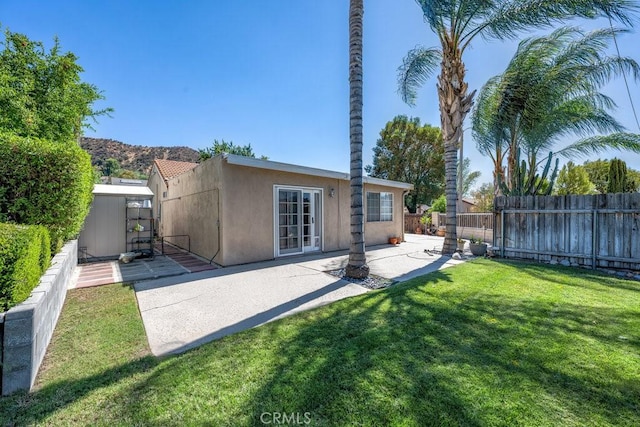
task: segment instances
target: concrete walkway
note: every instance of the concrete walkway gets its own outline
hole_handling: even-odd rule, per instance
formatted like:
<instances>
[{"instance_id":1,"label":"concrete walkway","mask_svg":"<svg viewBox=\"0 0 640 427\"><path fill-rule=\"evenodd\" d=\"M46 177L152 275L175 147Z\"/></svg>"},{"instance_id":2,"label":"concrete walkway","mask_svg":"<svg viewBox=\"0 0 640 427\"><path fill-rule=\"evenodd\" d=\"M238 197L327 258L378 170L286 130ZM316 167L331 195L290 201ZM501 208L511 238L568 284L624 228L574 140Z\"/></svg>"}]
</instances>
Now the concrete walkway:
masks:
<instances>
[{"instance_id":1,"label":"concrete walkway","mask_svg":"<svg viewBox=\"0 0 640 427\"><path fill-rule=\"evenodd\" d=\"M142 317L153 354L160 355L179 353L207 342L293 314L345 298L369 292L366 288L334 277L324 272L346 266L348 259L346 251L336 253L312 255L224 268L180 276L135 283L135 288ZM371 273L386 278L402 281L462 262L430 252L441 249L443 239L429 236L405 235L406 241L397 246L386 245L367 248L367 258Z\"/></svg>"},{"instance_id":2,"label":"concrete walkway","mask_svg":"<svg viewBox=\"0 0 640 427\"><path fill-rule=\"evenodd\" d=\"M111 261L91 262L80 264L76 267L73 279L70 283L69 288L82 288L122 282L131 283L138 281L154 279L216 269L216 267L186 252L175 252L165 255L157 255L153 258L138 258L128 264L124 264L117 261Z\"/></svg>"}]
</instances>

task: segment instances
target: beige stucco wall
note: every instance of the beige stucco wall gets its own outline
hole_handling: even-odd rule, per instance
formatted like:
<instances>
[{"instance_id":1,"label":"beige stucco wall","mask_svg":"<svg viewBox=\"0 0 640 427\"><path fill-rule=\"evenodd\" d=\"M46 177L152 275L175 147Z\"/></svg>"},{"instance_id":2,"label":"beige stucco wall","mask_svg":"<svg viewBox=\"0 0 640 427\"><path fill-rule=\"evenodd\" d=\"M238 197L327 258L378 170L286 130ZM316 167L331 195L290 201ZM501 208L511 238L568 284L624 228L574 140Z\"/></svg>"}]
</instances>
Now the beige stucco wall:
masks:
<instances>
[{"instance_id":1,"label":"beige stucco wall","mask_svg":"<svg viewBox=\"0 0 640 427\"><path fill-rule=\"evenodd\" d=\"M365 232L366 245L374 245L388 243L388 238L394 236L399 237L403 237L403 226L404 222L403 215L403 208L404 198L402 189L370 184L365 184L364 193ZM393 193L393 221L367 222L366 217L367 208L366 203L366 192L389 192Z\"/></svg>"},{"instance_id":2,"label":"beige stucco wall","mask_svg":"<svg viewBox=\"0 0 640 427\"><path fill-rule=\"evenodd\" d=\"M322 190L324 244L323 247L326 252L348 247L348 233L349 219L344 210L339 208L344 200L348 201L348 182L340 180L307 175L225 164L223 168L223 205L222 213L223 235L223 247L230 249L224 253L224 264L229 265L269 259L274 258L274 186L290 186ZM329 196L331 188L335 190L333 198Z\"/></svg>"},{"instance_id":3,"label":"beige stucco wall","mask_svg":"<svg viewBox=\"0 0 640 427\"><path fill-rule=\"evenodd\" d=\"M162 223L160 219L161 212L160 209L160 205L163 194L166 190L166 185L154 164L151 170L147 184L148 188L154 193L152 204L152 212L155 219L155 231L158 236L162 236Z\"/></svg>"},{"instance_id":4,"label":"beige stucco wall","mask_svg":"<svg viewBox=\"0 0 640 427\"><path fill-rule=\"evenodd\" d=\"M226 250L223 259L224 265L229 265L270 259L274 258L274 186L284 186L301 187L322 190L323 218L323 252L350 248L350 194L349 181L315 176L234 165L224 164L222 171L223 187L222 208L223 246ZM402 236L403 226L403 190L384 186L365 184L365 191L384 191L394 193L394 217L392 222L365 223L365 236L367 245L387 243L390 236ZM329 196L334 188L334 197Z\"/></svg>"},{"instance_id":5,"label":"beige stucco wall","mask_svg":"<svg viewBox=\"0 0 640 427\"><path fill-rule=\"evenodd\" d=\"M160 205L160 234L169 241L186 248L187 242L187 237L169 237L171 236L188 235L190 239L190 247L191 251L205 258L210 259L216 256L214 261L220 262L222 255L222 249L219 245L219 190L220 186L219 169L220 159L216 158L207 161L192 170L170 179L165 190L167 196L162 198L162 189L159 200ZM150 187L155 194L155 182L150 178Z\"/></svg>"},{"instance_id":6,"label":"beige stucco wall","mask_svg":"<svg viewBox=\"0 0 640 427\"><path fill-rule=\"evenodd\" d=\"M160 229L163 235L187 234L191 235L191 251L208 259L216 255L213 261L224 266L273 259L274 255L274 186L287 186L322 190L322 221L323 237L322 250L326 252L350 248L350 189L348 180L322 177L298 173L285 172L230 164L220 157L214 157L194 169L170 180L166 198L159 197L162 215ZM365 233L367 245L385 244L390 236L402 236L403 226L403 189L365 184L365 191L385 191L394 193L394 217L392 222L365 223ZM148 186L155 192L153 175ZM222 245L218 251L218 235Z\"/></svg>"}]
</instances>

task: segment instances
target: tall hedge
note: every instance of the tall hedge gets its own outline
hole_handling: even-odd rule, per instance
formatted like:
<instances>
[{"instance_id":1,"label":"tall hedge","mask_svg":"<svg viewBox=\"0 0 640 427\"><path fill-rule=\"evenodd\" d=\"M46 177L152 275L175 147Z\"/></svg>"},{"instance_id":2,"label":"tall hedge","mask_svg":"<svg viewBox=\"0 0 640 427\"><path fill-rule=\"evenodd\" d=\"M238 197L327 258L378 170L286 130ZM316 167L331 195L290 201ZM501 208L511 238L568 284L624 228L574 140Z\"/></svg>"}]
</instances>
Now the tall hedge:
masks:
<instances>
[{"instance_id":1,"label":"tall hedge","mask_svg":"<svg viewBox=\"0 0 640 427\"><path fill-rule=\"evenodd\" d=\"M92 201L93 173L90 157L75 141L63 142L52 142L35 138L25 138L6 133L0 133L0 222L7 222L34 225L43 225L49 230L53 252L58 252L65 240L75 237L80 231Z\"/></svg>"},{"instance_id":2,"label":"tall hedge","mask_svg":"<svg viewBox=\"0 0 640 427\"><path fill-rule=\"evenodd\" d=\"M621 193L625 191L627 186L627 170L626 163L622 160L615 158L610 162L609 174L608 189L607 187L608 193Z\"/></svg>"},{"instance_id":3,"label":"tall hedge","mask_svg":"<svg viewBox=\"0 0 640 427\"><path fill-rule=\"evenodd\" d=\"M41 226L30 226L0 223L0 313L28 298L32 290L38 285L40 278L49 266L51 256L49 234L46 228Z\"/></svg>"}]
</instances>

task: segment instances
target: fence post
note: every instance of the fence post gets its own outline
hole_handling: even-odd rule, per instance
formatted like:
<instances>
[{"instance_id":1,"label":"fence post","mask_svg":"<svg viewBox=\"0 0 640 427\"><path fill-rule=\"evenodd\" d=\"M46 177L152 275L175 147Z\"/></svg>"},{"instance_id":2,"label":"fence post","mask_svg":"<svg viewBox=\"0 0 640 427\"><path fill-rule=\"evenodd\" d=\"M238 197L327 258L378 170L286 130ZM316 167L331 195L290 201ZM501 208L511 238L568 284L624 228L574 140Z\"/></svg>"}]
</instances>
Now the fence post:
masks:
<instances>
[{"instance_id":1,"label":"fence post","mask_svg":"<svg viewBox=\"0 0 640 427\"><path fill-rule=\"evenodd\" d=\"M505 247L504 249L505 242L505 238L504 227L505 223L504 216L504 209L502 209L501 212L501 257L504 258L505 256Z\"/></svg>"},{"instance_id":2,"label":"fence post","mask_svg":"<svg viewBox=\"0 0 640 427\"><path fill-rule=\"evenodd\" d=\"M592 212L592 269L596 269L597 256L596 251L596 247L598 239L597 238L597 217L598 219L597 211L595 208Z\"/></svg>"}]
</instances>

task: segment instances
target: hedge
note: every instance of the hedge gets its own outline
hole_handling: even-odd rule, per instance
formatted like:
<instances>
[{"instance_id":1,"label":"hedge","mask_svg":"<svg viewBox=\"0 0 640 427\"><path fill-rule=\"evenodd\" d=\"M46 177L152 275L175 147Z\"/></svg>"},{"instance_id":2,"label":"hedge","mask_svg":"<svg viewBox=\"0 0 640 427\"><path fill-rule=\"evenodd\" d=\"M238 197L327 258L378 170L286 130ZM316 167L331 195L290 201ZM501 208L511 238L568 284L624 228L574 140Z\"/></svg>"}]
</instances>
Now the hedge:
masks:
<instances>
[{"instance_id":1,"label":"hedge","mask_svg":"<svg viewBox=\"0 0 640 427\"><path fill-rule=\"evenodd\" d=\"M53 253L57 252L65 241L76 236L81 229L91 204L94 174L89 155L75 141L54 142L33 138L25 138L6 133L0 133L0 222L35 225L43 225L49 230Z\"/></svg>"},{"instance_id":2,"label":"hedge","mask_svg":"<svg viewBox=\"0 0 640 427\"><path fill-rule=\"evenodd\" d=\"M5 311L28 298L31 292L38 284L42 275L48 267L51 258L49 234L46 228L42 226L29 226L0 223L0 312Z\"/></svg>"}]
</instances>

